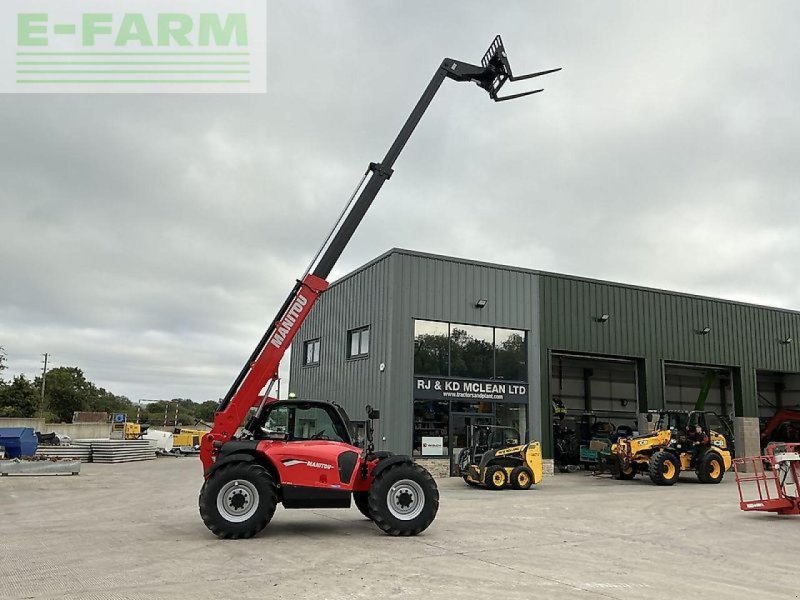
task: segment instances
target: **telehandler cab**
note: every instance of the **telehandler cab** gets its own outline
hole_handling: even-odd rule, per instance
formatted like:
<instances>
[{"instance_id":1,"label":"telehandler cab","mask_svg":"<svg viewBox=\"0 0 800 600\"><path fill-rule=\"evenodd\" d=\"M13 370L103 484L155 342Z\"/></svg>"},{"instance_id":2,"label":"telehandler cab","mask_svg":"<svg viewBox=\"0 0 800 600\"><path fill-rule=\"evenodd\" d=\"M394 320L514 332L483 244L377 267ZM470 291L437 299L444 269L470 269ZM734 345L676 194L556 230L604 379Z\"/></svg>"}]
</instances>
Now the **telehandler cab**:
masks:
<instances>
[{"instance_id":1,"label":"telehandler cab","mask_svg":"<svg viewBox=\"0 0 800 600\"><path fill-rule=\"evenodd\" d=\"M489 425L471 425L469 437L469 446L459 453L458 462L461 475L467 484L478 487L483 487L493 490L499 490L509 486L515 489L525 490L541 482L543 471L541 447L539 442L520 444L520 434L515 428Z\"/></svg>"},{"instance_id":2,"label":"telehandler cab","mask_svg":"<svg viewBox=\"0 0 800 600\"><path fill-rule=\"evenodd\" d=\"M668 486L676 483L682 470L694 470L702 483L719 483L732 463L728 440L725 435L710 428L709 423L712 419L723 424L715 413L695 410L691 411L663 410L648 412L647 419L651 423L653 414L658 414L659 418L654 431L649 434L621 438L612 445L609 461L612 475L615 479L626 480L633 479L639 472L649 474L651 481L657 485Z\"/></svg>"},{"instance_id":3,"label":"telehandler cab","mask_svg":"<svg viewBox=\"0 0 800 600\"><path fill-rule=\"evenodd\" d=\"M497 102L537 93L540 89L500 97L500 92L506 82L533 78L560 70L554 69L514 77L501 39L497 35L478 66L447 58L442 62L381 163L371 163L323 243L277 313L218 408L212 429L201 441L200 455L206 478L199 497L200 514L207 527L221 538L248 538L260 532L271 519L279 502L286 508L349 507L351 501L383 531L391 535L415 535L426 529L436 517L439 501L437 486L428 472L409 457L374 451L371 430L364 448L355 445L349 419L341 407L325 402L306 400L281 401L269 395L277 379L279 363L318 298L330 285L325 281L384 183L392 176L394 164L444 80L475 83ZM378 416L378 412L368 409L370 422ZM241 426L251 409L256 409L254 414Z\"/></svg>"}]
</instances>

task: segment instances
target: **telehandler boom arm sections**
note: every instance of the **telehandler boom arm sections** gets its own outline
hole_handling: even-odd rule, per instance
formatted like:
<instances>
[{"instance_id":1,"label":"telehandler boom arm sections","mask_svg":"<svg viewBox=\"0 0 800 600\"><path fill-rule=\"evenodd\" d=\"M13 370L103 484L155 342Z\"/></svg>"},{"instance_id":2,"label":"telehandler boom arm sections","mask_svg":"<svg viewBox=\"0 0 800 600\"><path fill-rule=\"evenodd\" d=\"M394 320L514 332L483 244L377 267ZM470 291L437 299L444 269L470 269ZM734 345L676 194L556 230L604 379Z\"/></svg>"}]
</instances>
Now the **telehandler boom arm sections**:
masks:
<instances>
[{"instance_id":1,"label":"telehandler boom arm sections","mask_svg":"<svg viewBox=\"0 0 800 600\"><path fill-rule=\"evenodd\" d=\"M279 364L304 320L308 316L319 296L329 285L326 280L382 186L393 174L393 166L444 80L448 78L458 82L470 81L487 91L493 101L504 101L543 91L539 89L502 97L498 94L506 82L533 78L560 70L554 69L514 77L501 38L497 36L485 54L479 66L447 58L443 60L382 161L378 163L371 163L339 216L338 220L317 252L303 275L297 282L235 380L216 412L213 429L201 442L201 459L206 470L212 465L216 450L233 436L251 408L258 406L260 411L274 399L269 397L271 386L277 378ZM266 393L259 395L265 387Z\"/></svg>"}]
</instances>

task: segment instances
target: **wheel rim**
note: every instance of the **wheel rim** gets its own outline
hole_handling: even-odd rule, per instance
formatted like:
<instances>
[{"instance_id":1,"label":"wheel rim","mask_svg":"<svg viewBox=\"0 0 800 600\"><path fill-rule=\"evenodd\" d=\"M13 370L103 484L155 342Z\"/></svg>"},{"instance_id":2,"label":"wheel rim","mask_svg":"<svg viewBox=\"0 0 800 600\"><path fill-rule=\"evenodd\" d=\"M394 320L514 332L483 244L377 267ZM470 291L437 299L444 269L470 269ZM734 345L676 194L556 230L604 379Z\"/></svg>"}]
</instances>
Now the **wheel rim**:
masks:
<instances>
[{"instance_id":1,"label":"wheel rim","mask_svg":"<svg viewBox=\"0 0 800 600\"><path fill-rule=\"evenodd\" d=\"M664 462L663 473L667 479L673 478L675 474L675 466L671 461L667 460Z\"/></svg>"},{"instance_id":2,"label":"wheel rim","mask_svg":"<svg viewBox=\"0 0 800 600\"><path fill-rule=\"evenodd\" d=\"M229 522L238 523L243 522L250 518L256 511L259 505L259 493L255 487L251 482L244 480L232 480L224 485L217 495L217 508L220 515Z\"/></svg>"},{"instance_id":3,"label":"wheel rim","mask_svg":"<svg viewBox=\"0 0 800 600\"><path fill-rule=\"evenodd\" d=\"M417 482L407 479L403 479L393 484L387 494L387 503L388 509L392 516L399 520L405 521L412 520L418 516L422 511L425 505L425 495L423 489Z\"/></svg>"},{"instance_id":4,"label":"wheel rim","mask_svg":"<svg viewBox=\"0 0 800 600\"><path fill-rule=\"evenodd\" d=\"M493 482L496 486L499 486L504 485L505 481L505 475L503 471L497 471L493 474L492 478Z\"/></svg>"},{"instance_id":5,"label":"wheel rim","mask_svg":"<svg viewBox=\"0 0 800 600\"><path fill-rule=\"evenodd\" d=\"M710 469L710 473L709 473L712 478L718 478L721 472L721 469L718 461L714 460L711 461Z\"/></svg>"},{"instance_id":6,"label":"wheel rim","mask_svg":"<svg viewBox=\"0 0 800 600\"><path fill-rule=\"evenodd\" d=\"M530 479L527 473L525 472L521 472L518 476L518 484L523 487L528 485Z\"/></svg>"}]
</instances>

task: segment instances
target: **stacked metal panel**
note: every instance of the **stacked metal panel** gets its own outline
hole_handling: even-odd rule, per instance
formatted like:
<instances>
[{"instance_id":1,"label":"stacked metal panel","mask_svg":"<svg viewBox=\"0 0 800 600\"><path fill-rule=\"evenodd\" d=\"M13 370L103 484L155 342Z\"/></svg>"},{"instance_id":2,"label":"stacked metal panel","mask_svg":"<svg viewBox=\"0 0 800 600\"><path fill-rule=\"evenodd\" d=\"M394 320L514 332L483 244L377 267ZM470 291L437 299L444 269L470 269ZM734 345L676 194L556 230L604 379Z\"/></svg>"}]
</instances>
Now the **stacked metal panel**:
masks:
<instances>
[{"instance_id":1,"label":"stacked metal panel","mask_svg":"<svg viewBox=\"0 0 800 600\"><path fill-rule=\"evenodd\" d=\"M99 463L118 463L147 460L152 460L156 458L156 447L154 442L150 440L91 440L92 462Z\"/></svg>"},{"instance_id":2,"label":"stacked metal panel","mask_svg":"<svg viewBox=\"0 0 800 600\"><path fill-rule=\"evenodd\" d=\"M82 462L91 462L92 455L91 442L87 441L74 441L71 445L51 446L39 446L35 456L50 458L58 458L78 460Z\"/></svg>"}]
</instances>

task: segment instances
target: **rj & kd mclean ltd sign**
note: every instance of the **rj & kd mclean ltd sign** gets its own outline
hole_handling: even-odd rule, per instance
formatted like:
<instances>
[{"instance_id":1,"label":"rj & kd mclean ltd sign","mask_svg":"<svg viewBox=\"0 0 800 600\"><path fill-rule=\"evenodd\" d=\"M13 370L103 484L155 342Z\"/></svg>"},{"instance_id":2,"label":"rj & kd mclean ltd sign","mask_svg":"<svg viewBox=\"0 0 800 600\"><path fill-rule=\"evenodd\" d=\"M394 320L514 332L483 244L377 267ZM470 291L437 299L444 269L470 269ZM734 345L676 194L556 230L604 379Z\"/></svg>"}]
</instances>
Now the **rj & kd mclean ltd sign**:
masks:
<instances>
[{"instance_id":1,"label":"rj & kd mclean ltd sign","mask_svg":"<svg viewBox=\"0 0 800 600\"><path fill-rule=\"evenodd\" d=\"M498 381L475 380L429 377L415 377L414 386L414 394L416 399L429 400L445 400L452 399L527 402L528 396L528 385L524 383L513 383Z\"/></svg>"}]
</instances>

